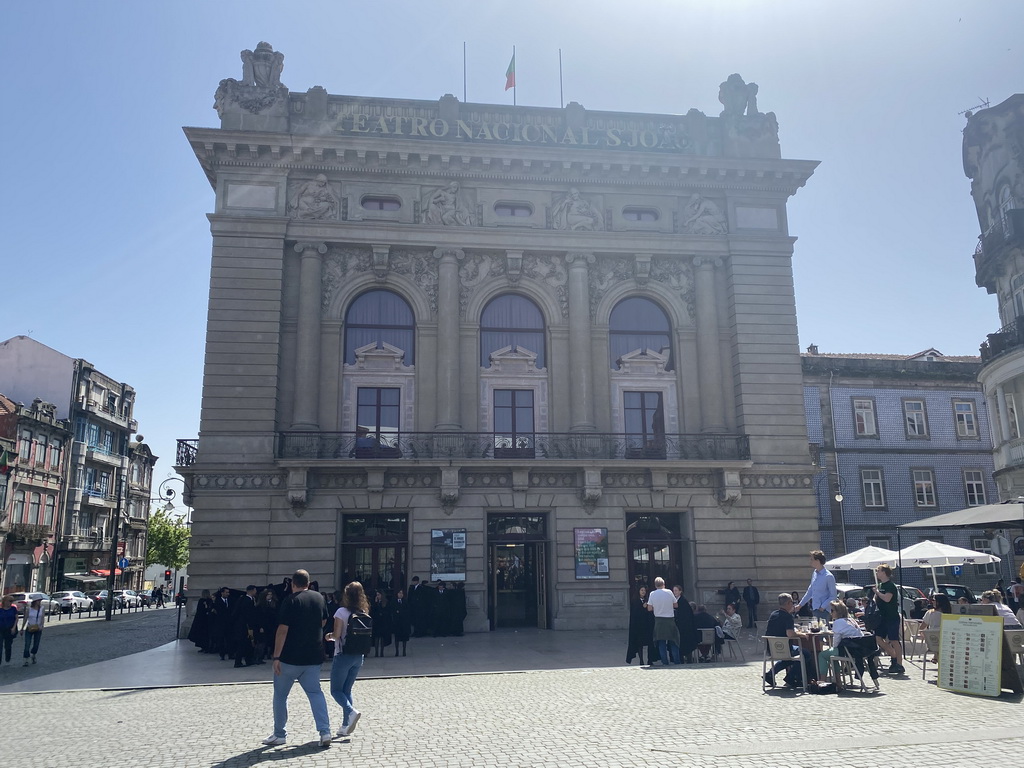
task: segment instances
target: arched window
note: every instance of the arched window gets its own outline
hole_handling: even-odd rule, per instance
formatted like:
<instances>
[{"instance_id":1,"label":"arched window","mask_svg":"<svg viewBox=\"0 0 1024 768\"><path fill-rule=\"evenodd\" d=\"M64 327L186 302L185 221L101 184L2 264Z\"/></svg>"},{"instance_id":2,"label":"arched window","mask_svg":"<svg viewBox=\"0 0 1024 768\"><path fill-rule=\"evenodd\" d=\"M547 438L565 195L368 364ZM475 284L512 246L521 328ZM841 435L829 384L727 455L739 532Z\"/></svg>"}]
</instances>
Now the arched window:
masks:
<instances>
[{"instance_id":1,"label":"arched window","mask_svg":"<svg viewBox=\"0 0 1024 768\"><path fill-rule=\"evenodd\" d=\"M412 309L404 299L391 291L373 290L359 296L349 307L345 320L345 364L355 364L355 350L372 343L381 344L386 343L405 351L404 365L414 365L414 350L415 324Z\"/></svg>"},{"instance_id":2,"label":"arched window","mask_svg":"<svg viewBox=\"0 0 1024 768\"><path fill-rule=\"evenodd\" d=\"M540 309L530 300L520 295L506 294L495 298L486 305L481 316L480 341L482 367L489 367L489 357L492 352L508 346L523 348L537 354L536 368L545 368L545 351L544 320Z\"/></svg>"},{"instance_id":3,"label":"arched window","mask_svg":"<svg viewBox=\"0 0 1024 768\"><path fill-rule=\"evenodd\" d=\"M670 358L665 370L672 370L674 366L671 348L670 324L665 312L653 301L640 297L631 297L620 301L612 311L609 323L609 348L610 366L617 370L619 366L617 361L625 354L637 349L647 349L659 352L666 349Z\"/></svg>"}]
</instances>

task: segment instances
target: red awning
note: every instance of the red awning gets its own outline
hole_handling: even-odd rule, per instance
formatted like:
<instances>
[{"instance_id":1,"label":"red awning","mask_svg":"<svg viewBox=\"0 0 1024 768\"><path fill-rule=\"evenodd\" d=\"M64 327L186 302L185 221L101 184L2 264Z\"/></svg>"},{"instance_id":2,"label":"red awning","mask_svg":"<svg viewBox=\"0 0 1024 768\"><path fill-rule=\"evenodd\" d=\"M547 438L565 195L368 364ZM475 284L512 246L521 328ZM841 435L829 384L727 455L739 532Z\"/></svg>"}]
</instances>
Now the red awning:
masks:
<instances>
[{"instance_id":1,"label":"red awning","mask_svg":"<svg viewBox=\"0 0 1024 768\"><path fill-rule=\"evenodd\" d=\"M95 569L90 571L92 574L105 577L109 577L109 569ZM121 569L115 569L115 576L123 574Z\"/></svg>"}]
</instances>

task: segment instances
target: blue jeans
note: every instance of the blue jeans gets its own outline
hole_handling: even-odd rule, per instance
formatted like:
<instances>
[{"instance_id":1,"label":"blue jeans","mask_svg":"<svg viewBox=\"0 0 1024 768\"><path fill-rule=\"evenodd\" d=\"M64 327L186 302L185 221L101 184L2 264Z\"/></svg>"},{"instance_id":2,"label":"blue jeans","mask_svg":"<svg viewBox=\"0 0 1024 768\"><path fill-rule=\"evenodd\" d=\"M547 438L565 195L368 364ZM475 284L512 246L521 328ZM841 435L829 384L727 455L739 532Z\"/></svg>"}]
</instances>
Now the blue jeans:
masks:
<instances>
[{"instance_id":1,"label":"blue jeans","mask_svg":"<svg viewBox=\"0 0 1024 768\"><path fill-rule=\"evenodd\" d=\"M814 617L822 620L826 622L830 620L831 614L830 610L824 609L826 610L813 610L812 613Z\"/></svg>"},{"instance_id":2,"label":"blue jeans","mask_svg":"<svg viewBox=\"0 0 1024 768\"><path fill-rule=\"evenodd\" d=\"M671 662L673 664L680 664L680 650L678 645L670 641L660 640L657 642L660 658L663 664L667 665Z\"/></svg>"},{"instance_id":3,"label":"blue jeans","mask_svg":"<svg viewBox=\"0 0 1024 768\"><path fill-rule=\"evenodd\" d=\"M350 655L336 652L332 665L330 683L330 692L335 701L342 707L344 715L343 724L348 724L350 712L354 709L352 697L352 689L364 660L364 655Z\"/></svg>"},{"instance_id":4,"label":"blue jeans","mask_svg":"<svg viewBox=\"0 0 1024 768\"><path fill-rule=\"evenodd\" d=\"M331 735L331 730L326 700L320 684L320 665L303 666L286 664L280 662L281 674L273 677L274 690L273 695L274 736L286 737L286 725L288 718L287 699L293 684L297 681L309 700L318 734L322 737Z\"/></svg>"},{"instance_id":5,"label":"blue jeans","mask_svg":"<svg viewBox=\"0 0 1024 768\"><path fill-rule=\"evenodd\" d=\"M25 642L23 658L27 659L37 653L40 643L42 631L31 633L26 630L23 633L25 637Z\"/></svg>"}]
</instances>

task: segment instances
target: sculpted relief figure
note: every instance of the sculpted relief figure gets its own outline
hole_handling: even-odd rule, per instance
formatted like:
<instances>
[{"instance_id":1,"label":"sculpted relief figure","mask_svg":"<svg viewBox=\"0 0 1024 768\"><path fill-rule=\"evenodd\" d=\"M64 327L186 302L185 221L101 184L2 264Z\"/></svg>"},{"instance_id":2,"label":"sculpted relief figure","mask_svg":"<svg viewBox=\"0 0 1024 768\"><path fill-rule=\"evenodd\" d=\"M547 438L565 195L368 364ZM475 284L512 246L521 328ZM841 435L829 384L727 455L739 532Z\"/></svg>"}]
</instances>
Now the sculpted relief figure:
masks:
<instances>
[{"instance_id":1,"label":"sculpted relief figure","mask_svg":"<svg viewBox=\"0 0 1024 768\"><path fill-rule=\"evenodd\" d=\"M223 121L226 114L238 112L239 108L252 114L265 114L269 108L276 106L272 114L286 115L287 88L281 83L280 78L283 68L284 54L274 51L269 43L259 42L255 51L245 50L241 52L242 68L242 80L230 78L221 80L215 95L215 107Z\"/></svg>"},{"instance_id":2,"label":"sculpted relief figure","mask_svg":"<svg viewBox=\"0 0 1024 768\"><path fill-rule=\"evenodd\" d=\"M423 223L450 226L473 226L472 212L461 195L459 183L454 181L445 186L437 189L427 194L424 199L423 212Z\"/></svg>"},{"instance_id":3,"label":"sculpted relief figure","mask_svg":"<svg viewBox=\"0 0 1024 768\"><path fill-rule=\"evenodd\" d=\"M289 199L289 210L292 216L301 219L317 220L337 217L339 206L339 200L328 183L327 177L323 174L318 174L315 179L304 182L295 189Z\"/></svg>"},{"instance_id":4,"label":"sculpted relief figure","mask_svg":"<svg viewBox=\"0 0 1024 768\"><path fill-rule=\"evenodd\" d=\"M727 234L727 226L725 216L714 202L705 198L699 193L694 193L685 207L683 213L682 231L687 234L706 235L722 235Z\"/></svg>"},{"instance_id":5,"label":"sculpted relief figure","mask_svg":"<svg viewBox=\"0 0 1024 768\"><path fill-rule=\"evenodd\" d=\"M280 52L275 52L270 44L265 42L261 42L256 46L256 51L244 50L240 54L243 65L242 85L275 88L281 85L280 76L283 69L284 54Z\"/></svg>"},{"instance_id":6,"label":"sculpted relief figure","mask_svg":"<svg viewBox=\"0 0 1024 768\"><path fill-rule=\"evenodd\" d=\"M602 229L601 224L601 217L597 210L587 201L581 197L577 188L571 188L568 194L559 201L552 211L553 227L558 230L568 230L577 231L586 230L593 231Z\"/></svg>"}]
</instances>

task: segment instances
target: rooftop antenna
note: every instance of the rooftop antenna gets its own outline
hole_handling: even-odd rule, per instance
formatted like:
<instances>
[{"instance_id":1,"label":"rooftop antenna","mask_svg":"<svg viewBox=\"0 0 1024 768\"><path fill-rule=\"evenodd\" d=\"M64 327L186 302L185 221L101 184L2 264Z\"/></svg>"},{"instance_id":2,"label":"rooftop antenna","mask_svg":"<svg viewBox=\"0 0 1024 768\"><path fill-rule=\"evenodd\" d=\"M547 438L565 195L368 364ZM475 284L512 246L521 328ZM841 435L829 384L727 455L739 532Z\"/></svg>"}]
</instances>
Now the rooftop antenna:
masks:
<instances>
[{"instance_id":1,"label":"rooftop antenna","mask_svg":"<svg viewBox=\"0 0 1024 768\"><path fill-rule=\"evenodd\" d=\"M990 105L989 100L981 97L978 97L981 103L977 105L959 112L958 115L965 115L969 118L973 116L973 112L982 109L988 109Z\"/></svg>"}]
</instances>

